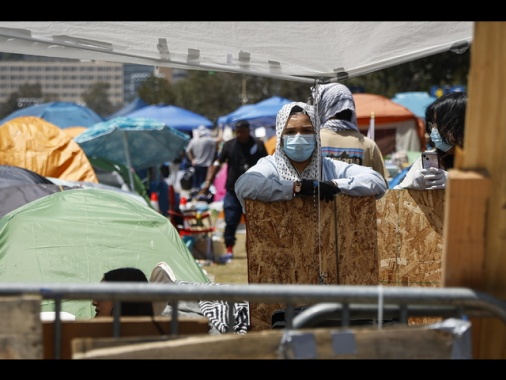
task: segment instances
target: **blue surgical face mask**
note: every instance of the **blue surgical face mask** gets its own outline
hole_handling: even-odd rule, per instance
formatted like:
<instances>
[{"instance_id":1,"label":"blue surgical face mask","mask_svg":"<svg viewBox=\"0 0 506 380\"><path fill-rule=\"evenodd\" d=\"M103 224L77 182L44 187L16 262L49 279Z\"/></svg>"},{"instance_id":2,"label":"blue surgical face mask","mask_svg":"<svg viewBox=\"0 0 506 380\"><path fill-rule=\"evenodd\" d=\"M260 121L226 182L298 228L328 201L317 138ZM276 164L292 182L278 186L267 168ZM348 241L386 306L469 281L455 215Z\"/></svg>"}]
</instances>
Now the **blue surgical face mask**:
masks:
<instances>
[{"instance_id":1,"label":"blue surgical face mask","mask_svg":"<svg viewBox=\"0 0 506 380\"><path fill-rule=\"evenodd\" d=\"M437 128L432 128L431 131L430 137L436 148L444 152L446 152L450 150L453 146L444 142L441 137Z\"/></svg>"},{"instance_id":2,"label":"blue surgical face mask","mask_svg":"<svg viewBox=\"0 0 506 380\"><path fill-rule=\"evenodd\" d=\"M305 161L310 157L313 152L315 148L315 142L316 142L314 134L303 134L297 133L295 136L291 135L287 135L283 136L283 150L288 157L294 161L299 162Z\"/></svg>"}]
</instances>

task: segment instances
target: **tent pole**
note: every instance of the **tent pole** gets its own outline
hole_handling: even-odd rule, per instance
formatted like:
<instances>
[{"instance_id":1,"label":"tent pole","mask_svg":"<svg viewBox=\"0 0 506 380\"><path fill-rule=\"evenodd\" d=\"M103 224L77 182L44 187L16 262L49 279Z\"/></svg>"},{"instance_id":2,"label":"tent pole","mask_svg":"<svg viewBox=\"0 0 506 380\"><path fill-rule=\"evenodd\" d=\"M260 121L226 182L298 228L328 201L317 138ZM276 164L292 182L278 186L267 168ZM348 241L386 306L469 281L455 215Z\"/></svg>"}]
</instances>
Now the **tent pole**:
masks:
<instances>
[{"instance_id":1,"label":"tent pole","mask_svg":"<svg viewBox=\"0 0 506 380\"><path fill-rule=\"evenodd\" d=\"M132 170L134 170L134 168L132 167L130 154L127 135L123 130L122 133L122 137L126 155L126 158L129 176L130 186L131 191L134 191L134 184Z\"/></svg>"}]
</instances>

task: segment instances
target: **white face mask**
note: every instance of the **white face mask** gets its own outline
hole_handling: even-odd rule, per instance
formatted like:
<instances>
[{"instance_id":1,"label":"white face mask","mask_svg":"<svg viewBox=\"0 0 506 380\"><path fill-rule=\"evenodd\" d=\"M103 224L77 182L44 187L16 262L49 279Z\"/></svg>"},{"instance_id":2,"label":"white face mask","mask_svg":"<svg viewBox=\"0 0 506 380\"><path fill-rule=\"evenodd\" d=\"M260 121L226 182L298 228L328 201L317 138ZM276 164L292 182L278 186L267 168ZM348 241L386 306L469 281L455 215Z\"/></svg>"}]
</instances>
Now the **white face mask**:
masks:
<instances>
[{"instance_id":1,"label":"white face mask","mask_svg":"<svg viewBox=\"0 0 506 380\"><path fill-rule=\"evenodd\" d=\"M446 152L450 150L453 146L444 142L439 133L438 129L436 127L432 127L430 137L432 142L434 143L436 148L444 152Z\"/></svg>"},{"instance_id":2,"label":"white face mask","mask_svg":"<svg viewBox=\"0 0 506 380\"><path fill-rule=\"evenodd\" d=\"M290 135L283 136L283 150L288 157L294 161L299 162L305 161L310 157L313 152L315 148L316 140L314 134L302 134L298 133L294 136Z\"/></svg>"}]
</instances>

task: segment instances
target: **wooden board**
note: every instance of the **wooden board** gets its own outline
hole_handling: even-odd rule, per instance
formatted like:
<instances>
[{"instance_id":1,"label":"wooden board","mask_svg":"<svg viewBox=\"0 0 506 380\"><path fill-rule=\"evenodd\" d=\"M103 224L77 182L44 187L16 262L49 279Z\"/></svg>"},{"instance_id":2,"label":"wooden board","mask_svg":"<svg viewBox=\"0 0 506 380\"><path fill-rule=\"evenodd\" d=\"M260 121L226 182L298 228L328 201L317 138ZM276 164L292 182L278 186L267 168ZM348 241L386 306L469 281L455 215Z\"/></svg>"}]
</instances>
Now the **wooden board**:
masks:
<instances>
[{"instance_id":1,"label":"wooden board","mask_svg":"<svg viewBox=\"0 0 506 380\"><path fill-rule=\"evenodd\" d=\"M290 201L274 202L246 201L247 226L248 283L297 284L319 284L417 286L438 287L442 285L442 244L445 197L444 190L419 191L411 190L390 190L379 201L372 197L354 197L340 194L333 202L320 204L319 210L312 198L296 198ZM270 329L272 313L276 310L286 308L285 304L269 304L251 303L250 308L252 330ZM427 323L436 320L418 319L413 321Z\"/></svg>"},{"instance_id":2,"label":"wooden board","mask_svg":"<svg viewBox=\"0 0 506 380\"><path fill-rule=\"evenodd\" d=\"M60 359L72 359L72 341L77 338L84 338L88 337L97 338L113 337L113 317L103 317L87 320L61 321L61 346ZM171 317L158 316L153 319L149 317L122 317L120 324L120 337L139 337L157 339L164 335L170 334L170 325ZM178 321L178 335L208 334L209 327L207 318L180 318ZM54 323L51 321L43 321L43 328L44 350L44 359L54 359Z\"/></svg>"},{"instance_id":3,"label":"wooden board","mask_svg":"<svg viewBox=\"0 0 506 380\"><path fill-rule=\"evenodd\" d=\"M279 350L284 330L276 330L250 332L244 335L232 334L213 335L198 337L187 337L165 341L130 344L126 341L107 339L89 340L84 344L78 340L74 346L76 350L73 355L73 359L200 359L240 360L249 359L283 359L287 358L312 359L451 359L454 336L449 332L436 329L425 329L419 326L407 327L403 326L379 329L375 328L347 329L327 329L323 328L298 330L293 340L301 342L301 349L297 350L296 346L290 346L281 354Z\"/></svg>"},{"instance_id":4,"label":"wooden board","mask_svg":"<svg viewBox=\"0 0 506 380\"><path fill-rule=\"evenodd\" d=\"M377 201L377 220L378 228L377 241L380 259L380 281L381 285L441 287L442 282L442 248L444 205L445 195L443 190L420 191L412 190L391 190L383 198Z\"/></svg>"},{"instance_id":5,"label":"wooden board","mask_svg":"<svg viewBox=\"0 0 506 380\"><path fill-rule=\"evenodd\" d=\"M338 284L337 244L336 235L328 232L336 230L335 206L333 201L329 206L323 205L318 209L311 197L305 198L300 197L291 201L273 202L268 203L246 200L247 227L246 242L248 266L248 283L306 284ZM270 329L271 323L270 319L273 311L284 308L285 304L272 304L250 303L251 329ZM321 234L317 228L321 225Z\"/></svg>"},{"instance_id":6,"label":"wooden board","mask_svg":"<svg viewBox=\"0 0 506 380\"><path fill-rule=\"evenodd\" d=\"M42 326L40 317L41 305L41 297L37 295L25 295L21 296L4 296L0 297L0 314L2 318L0 325L0 359L42 359L43 355Z\"/></svg>"}]
</instances>

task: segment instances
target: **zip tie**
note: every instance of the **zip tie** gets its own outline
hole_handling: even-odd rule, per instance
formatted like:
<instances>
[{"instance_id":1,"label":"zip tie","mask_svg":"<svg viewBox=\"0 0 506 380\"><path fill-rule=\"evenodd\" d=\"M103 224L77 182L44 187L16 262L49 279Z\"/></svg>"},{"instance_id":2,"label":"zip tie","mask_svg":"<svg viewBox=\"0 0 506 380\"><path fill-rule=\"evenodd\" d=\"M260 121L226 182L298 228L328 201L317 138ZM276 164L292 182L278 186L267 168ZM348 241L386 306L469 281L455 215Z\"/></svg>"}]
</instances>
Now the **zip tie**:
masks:
<instances>
[{"instance_id":1,"label":"zip tie","mask_svg":"<svg viewBox=\"0 0 506 380\"><path fill-rule=\"evenodd\" d=\"M380 329L382 328L383 320L383 290L382 285L379 285L378 288L378 329Z\"/></svg>"}]
</instances>

